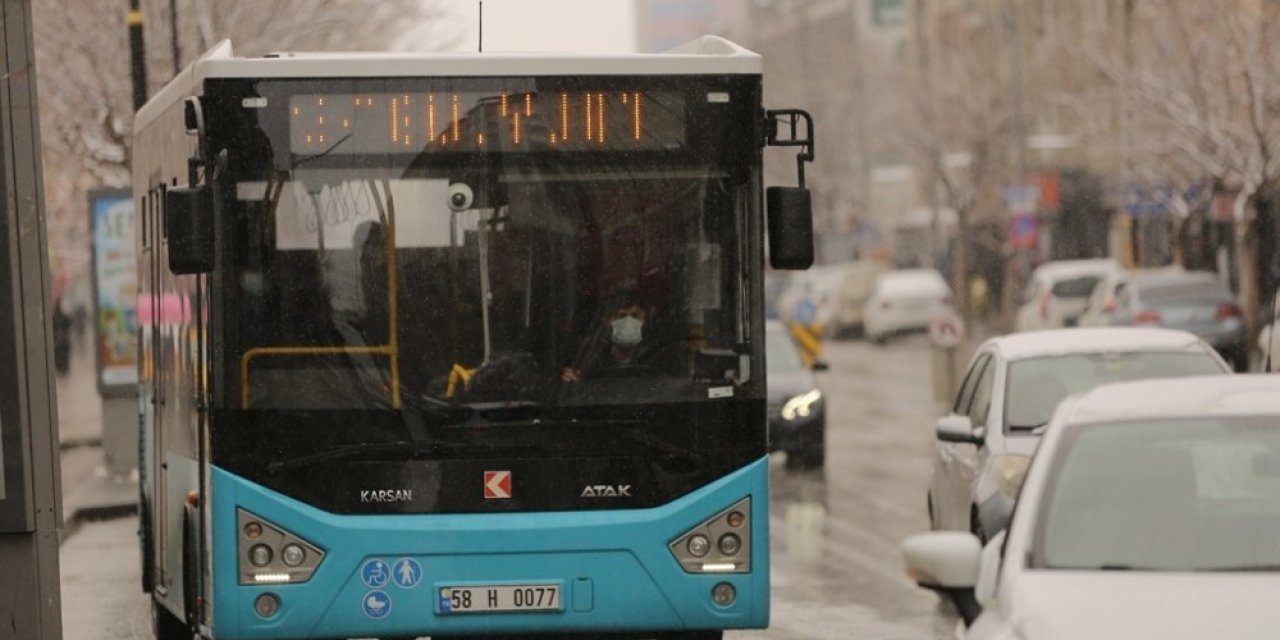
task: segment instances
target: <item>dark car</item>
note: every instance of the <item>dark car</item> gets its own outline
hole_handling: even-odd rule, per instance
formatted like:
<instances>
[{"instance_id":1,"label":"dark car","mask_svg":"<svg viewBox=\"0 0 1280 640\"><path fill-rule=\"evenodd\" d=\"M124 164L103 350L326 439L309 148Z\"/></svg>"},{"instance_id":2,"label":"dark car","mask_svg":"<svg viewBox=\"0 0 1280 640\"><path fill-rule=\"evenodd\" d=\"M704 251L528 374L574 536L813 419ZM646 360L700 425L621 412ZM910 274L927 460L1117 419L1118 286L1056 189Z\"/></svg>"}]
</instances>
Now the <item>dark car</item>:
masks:
<instances>
[{"instance_id":1,"label":"dark car","mask_svg":"<svg viewBox=\"0 0 1280 640\"><path fill-rule=\"evenodd\" d=\"M812 368L806 367L800 354L784 324L770 320L766 325L766 353L767 361L769 426L771 450L787 452L786 463L789 468L820 468L825 462L825 400L812 370L824 370L827 366L819 360Z\"/></svg>"},{"instance_id":2,"label":"dark car","mask_svg":"<svg viewBox=\"0 0 1280 640\"><path fill-rule=\"evenodd\" d=\"M1117 326L1154 326L1185 330L1196 335L1212 346L1238 371L1246 371L1248 367L1248 355L1245 330L1241 310L1228 288L1213 273L1200 271L1185 272L1163 272L1131 277L1116 294L1116 307L1113 324Z\"/></svg>"}]
</instances>

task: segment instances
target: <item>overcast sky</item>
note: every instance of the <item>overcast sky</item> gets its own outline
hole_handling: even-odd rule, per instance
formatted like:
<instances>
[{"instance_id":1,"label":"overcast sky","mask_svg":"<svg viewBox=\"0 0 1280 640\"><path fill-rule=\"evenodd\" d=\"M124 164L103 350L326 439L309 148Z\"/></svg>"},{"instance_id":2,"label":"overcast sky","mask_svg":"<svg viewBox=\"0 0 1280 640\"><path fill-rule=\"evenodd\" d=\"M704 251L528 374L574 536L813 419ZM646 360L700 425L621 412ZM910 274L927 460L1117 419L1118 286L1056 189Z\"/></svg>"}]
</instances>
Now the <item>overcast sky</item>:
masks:
<instances>
[{"instance_id":1,"label":"overcast sky","mask_svg":"<svg viewBox=\"0 0 1280 640\"><path fill-rule=\"evenodd\" d=\"M633 0L484 0L484 51L524 51L632 52L638 49ZM462 48L474 50L478 36L478 0L441 0L457 12L467 35L462 40L467 44Z\"/></svg>"}]
</instances>

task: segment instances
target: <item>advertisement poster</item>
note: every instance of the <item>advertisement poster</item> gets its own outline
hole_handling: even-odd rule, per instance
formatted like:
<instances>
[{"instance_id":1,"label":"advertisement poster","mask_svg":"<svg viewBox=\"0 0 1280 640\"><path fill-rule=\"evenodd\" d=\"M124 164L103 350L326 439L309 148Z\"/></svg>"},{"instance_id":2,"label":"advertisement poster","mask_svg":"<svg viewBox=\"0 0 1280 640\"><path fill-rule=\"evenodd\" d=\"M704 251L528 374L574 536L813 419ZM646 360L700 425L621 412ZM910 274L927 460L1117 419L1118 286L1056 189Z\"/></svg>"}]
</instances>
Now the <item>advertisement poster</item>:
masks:
<instances>
[{"instance_id":1,"label":"advertisement poster","mask_svg":"<svg viewBox=\"0 0 1280 640\"><path fill-rule=\"evenodd\" d=\"M96 288L95 313L99 375L99 388L104 394L113 388L127 387L130 392L137 382L137 312L136 308L137 272L133 203L128 191L113 191L90 193L94 255L94 272Z\"/></svg>"}]
</instances>

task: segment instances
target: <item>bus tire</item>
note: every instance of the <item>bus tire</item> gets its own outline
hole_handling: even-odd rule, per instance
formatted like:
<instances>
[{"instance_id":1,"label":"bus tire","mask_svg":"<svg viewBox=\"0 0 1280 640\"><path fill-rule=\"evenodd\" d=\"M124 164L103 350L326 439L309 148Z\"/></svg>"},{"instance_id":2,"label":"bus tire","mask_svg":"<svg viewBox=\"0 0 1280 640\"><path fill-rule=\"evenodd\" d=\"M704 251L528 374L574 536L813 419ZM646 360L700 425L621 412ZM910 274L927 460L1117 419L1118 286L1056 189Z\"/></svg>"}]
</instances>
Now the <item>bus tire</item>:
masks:
<instances>
[{"instance_id":1,"label":"bus tire","mask_svg":"<svg viewBox=\"0 0 1280 640\"><path fill-rule=\"evenodd\" d=\"M152 611L153 633L156 640L190 640L194 637L191 629L184 620L174 615L161 604L152 599Z\"/></svg>"}]
</instances>

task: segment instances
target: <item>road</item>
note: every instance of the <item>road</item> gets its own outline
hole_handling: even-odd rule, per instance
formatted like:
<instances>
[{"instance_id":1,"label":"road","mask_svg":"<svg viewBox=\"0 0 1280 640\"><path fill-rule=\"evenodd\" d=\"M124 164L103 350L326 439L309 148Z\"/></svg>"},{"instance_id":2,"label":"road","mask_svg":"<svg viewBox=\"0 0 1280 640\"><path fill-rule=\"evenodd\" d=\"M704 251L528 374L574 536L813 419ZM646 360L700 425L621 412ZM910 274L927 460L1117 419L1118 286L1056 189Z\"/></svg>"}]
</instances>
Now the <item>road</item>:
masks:
<instances>
[{"instance_id":1,"label":"road","mask_svg":"<svg viewBox=\"0 0 1280 640\"><path fill-rule=\"evenodd\" d=\"M864 638L878 640L951 638L957 620L936 596L915 587L905 577L898 544L904 536L927 529L924 502L932 448L932 424L936 413L932 398L929 347L923 337L909 337L882 348L859 342L828 343L824 357L832 368L820 376L828 401L828 453L826 470L813 472L787 472L780 453L773 462L771 518L773 599L772 625L768 630L728 633L726 638L783 640ZM139 640L150 638L148 601L140 594L134 518L87 524L62 546L64 637L109 640Z\"/></svg>"}]
</instances>

